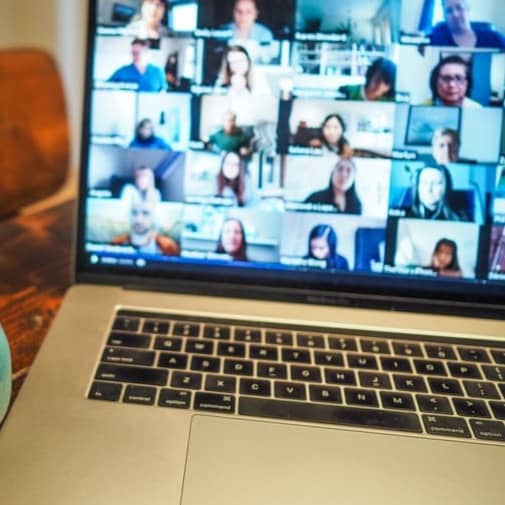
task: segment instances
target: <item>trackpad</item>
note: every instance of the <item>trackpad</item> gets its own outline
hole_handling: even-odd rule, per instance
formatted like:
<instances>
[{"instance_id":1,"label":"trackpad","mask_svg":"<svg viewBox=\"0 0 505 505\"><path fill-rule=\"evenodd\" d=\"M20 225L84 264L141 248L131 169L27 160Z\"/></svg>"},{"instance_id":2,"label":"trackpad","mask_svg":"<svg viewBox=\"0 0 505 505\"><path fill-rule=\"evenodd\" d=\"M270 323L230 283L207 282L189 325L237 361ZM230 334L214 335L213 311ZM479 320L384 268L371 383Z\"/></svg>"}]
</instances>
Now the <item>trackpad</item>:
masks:
<instances>
[{"instance_id":1,"label":"trackpad","mask_svg":"<svg viewBox=\"0 0 505 505\"><path fill-rule=\"evenodd\" d=\"M197 415L193 416L181 505L295 505L300 504L337 505L366 505L384 503L391 505L459 504L476 503L501 504L503 487L494 480L496 460L503 461L500 448L372 433L355 432L337 429L317 428L269 422ZM468 486L469 482L478 483L478 486Z\"/></svg>"}]
</instances>

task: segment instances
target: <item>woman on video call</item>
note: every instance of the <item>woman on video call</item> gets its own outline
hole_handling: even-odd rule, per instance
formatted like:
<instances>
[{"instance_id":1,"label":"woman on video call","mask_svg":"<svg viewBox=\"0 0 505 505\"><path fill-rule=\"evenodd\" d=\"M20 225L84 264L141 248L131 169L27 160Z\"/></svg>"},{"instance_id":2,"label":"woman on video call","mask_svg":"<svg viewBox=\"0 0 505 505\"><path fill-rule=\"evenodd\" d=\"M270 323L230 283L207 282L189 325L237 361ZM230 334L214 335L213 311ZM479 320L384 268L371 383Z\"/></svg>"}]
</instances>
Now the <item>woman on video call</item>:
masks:
<instances>
[{"instance_id":1,"label":"woman on video call","mask_svg":"<svg viewBox=\"0 0 505 505\"><path fill-rule=\"evenodd\" d=\"M314 226L310 232L308 239L308 252L305 258L325 261L327 269L349 270L348 262L345 257L337 253L337 249L338 241L336 233L331 226L320 224L321 225Z\"/></svg>"},{"instance_id":2,"label":"woman on video call","mask_svg":"<svg viewBox=\"0 0 505 505\"><path fill-rule=\"evenodd\" d=\"M222 226L216 249L216 253L225 254L229 255L232 260L239 261L248 261L247 256L247 245L245 231L242 223L239 219L229 218L224 221Z\"/></svg>"},{"instance_id":3,"label":"woman on video call","mask_svg":"<svg viewBox=\"0 0 505 505\"><path fill-rule=\"evenodd\" d=\"M362 210L362 205L355 188L356 167L352 159L340 159L332 171L330 178L329 184L327 188L313 193L305 200L305 203L325 204L334 206L339 213L354 214L361 214Z\"/></svg>"},{"instance_id":4,"label":"woman on video call","mask_svg":"<svg viewBox=\"0 0 505 505\"><path fill-rule=\"evenodd\" d=\"M336 113L332 113L324 119L320 129L320 136L309 141L309 145L312 147L319 147L328 152L337 154L337 155L348 158L352 155L352 150L349 143L344 135L346 127L343 117Z\"/></svg>"}]
</instances>

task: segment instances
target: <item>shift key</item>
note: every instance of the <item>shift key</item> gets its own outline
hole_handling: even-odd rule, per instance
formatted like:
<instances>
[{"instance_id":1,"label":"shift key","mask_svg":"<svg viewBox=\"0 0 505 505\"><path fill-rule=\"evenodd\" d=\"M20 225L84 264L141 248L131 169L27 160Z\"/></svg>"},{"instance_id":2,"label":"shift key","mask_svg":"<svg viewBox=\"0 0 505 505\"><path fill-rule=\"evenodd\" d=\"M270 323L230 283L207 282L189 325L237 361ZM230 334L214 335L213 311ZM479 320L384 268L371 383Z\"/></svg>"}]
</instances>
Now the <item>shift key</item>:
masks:
<instances>
[{"instance_id":1,"label":"shift key","mask_svg":"<svg viewBox=\"0 0 505 505\"><path fill-rule=\"evenodd\" d=\"M103 365L103 364L98 367L95 378L99 380L121 382L163 386L167 385L168 371L153 368L135 367L112 365Z\"/></svg>"}]
</instances>

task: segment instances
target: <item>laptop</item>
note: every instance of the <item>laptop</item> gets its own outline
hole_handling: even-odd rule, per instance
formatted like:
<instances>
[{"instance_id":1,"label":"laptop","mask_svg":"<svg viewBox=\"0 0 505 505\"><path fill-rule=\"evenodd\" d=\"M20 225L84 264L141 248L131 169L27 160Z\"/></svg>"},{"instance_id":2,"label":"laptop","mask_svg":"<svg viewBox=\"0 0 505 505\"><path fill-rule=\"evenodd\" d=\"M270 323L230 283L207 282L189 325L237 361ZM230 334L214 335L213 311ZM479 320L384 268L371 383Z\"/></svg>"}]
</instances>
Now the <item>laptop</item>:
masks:
<instances>
[{"instance_id":1,"label":"laptop","mask_svg":"<svg viewBox=\"0 0 505 505\"><path fill-rule=\"evenodd\" d=\"M505 209L503 121L505 15L502 1L433 3L431 11L423 1L216 0L194 1L90 0L75 285L70 289L0 435L0 484L2 503L207 505L228 504L503 504L505 464ZM471 47L456 46L456 40L471 40ZM458 38L457 23L469 38Z\"/></svg>"}]
</instances>

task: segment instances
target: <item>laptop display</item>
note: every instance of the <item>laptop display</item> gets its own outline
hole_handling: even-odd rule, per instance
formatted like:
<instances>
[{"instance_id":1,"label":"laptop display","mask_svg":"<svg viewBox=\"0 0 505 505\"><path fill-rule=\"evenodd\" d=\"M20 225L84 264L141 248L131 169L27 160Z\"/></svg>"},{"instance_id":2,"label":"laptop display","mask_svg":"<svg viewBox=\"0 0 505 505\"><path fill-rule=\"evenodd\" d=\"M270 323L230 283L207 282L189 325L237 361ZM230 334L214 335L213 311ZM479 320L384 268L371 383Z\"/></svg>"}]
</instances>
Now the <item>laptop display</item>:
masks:
<instances>
[{"instance_id":1,"label":"laptop display","mask_svg":"<svg viewBox=\"0 0 505 505\"><path fill-rule=\"evenodd\" d=\"M81 271L149 277L208 275L215 278L328 290L368 289L368 293L390 293L494 302L505 294L505 161L504 157L505 5L502 1L472 2L471 19L458 17L456 2L381 0L327 2L322 0L171 0L99 0L91 10L89 119L84 131L85 199L81 214L78 259ZM458 23L470 23L476 39L466 42L458 37Z\"/></svg>"}]
</instances>

